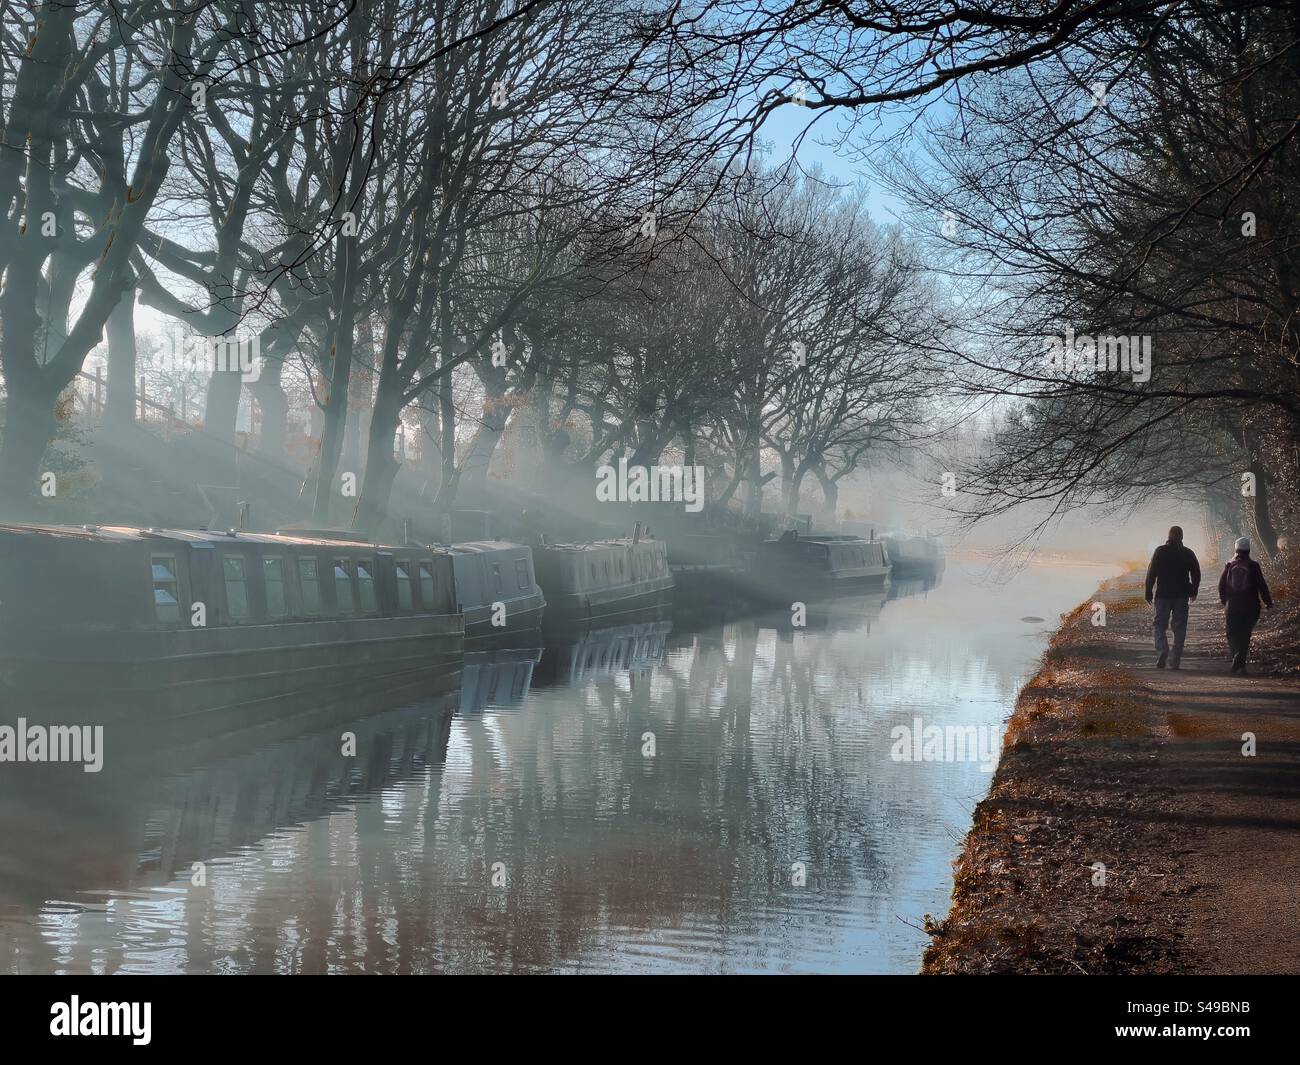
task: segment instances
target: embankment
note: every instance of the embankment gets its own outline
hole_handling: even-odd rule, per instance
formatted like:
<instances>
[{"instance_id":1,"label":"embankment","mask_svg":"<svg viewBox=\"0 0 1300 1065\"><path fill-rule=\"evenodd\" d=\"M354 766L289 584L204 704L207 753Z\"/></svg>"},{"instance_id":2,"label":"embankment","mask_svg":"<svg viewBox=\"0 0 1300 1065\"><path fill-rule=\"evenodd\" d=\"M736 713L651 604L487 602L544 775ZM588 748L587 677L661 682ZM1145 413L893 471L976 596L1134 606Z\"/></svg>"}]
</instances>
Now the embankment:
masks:
<instances>
[{"instance_id":1,"label":"embankment","mask_svg":"<svg viewBox=\"0 0 1300 1065\"><path fill-rule=\"evenodd\" d=\"M1022 690L1008 728L1005 749L988 798L979 804L955 872L952 909L944 922L926 921L932 939L923 961L923 973L1300 973L1300 685L1289 650L1296 620L1285 588L1278 589L1279 610L1259 625L1268 673L1230 675L1212 570L1205 596L1193 604L1182 670L1155 670L1148 607L1142 599L1141 573L1130 573L1102 584L1094 598L1064 618L1039 671ZM1094 601L1106 604L1106 625L1093 625Z\"/></svg>"}]
</instances>

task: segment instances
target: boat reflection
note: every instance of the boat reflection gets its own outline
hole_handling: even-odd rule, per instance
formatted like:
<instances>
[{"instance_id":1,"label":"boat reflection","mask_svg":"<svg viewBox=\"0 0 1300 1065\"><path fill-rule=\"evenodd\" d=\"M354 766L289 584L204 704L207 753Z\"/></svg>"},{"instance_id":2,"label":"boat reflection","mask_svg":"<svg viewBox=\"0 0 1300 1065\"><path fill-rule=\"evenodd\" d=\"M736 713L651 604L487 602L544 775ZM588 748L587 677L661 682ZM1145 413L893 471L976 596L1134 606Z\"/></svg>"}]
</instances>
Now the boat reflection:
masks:
<instances>
[{"instance_id":1,"label":"boat reflection","mask_svg":"<svg viewBox=\"0 0 1300 1065\"><path fill-rule=\"evenodd\" d=\"M481 713L487 710L516 709L521 706L533 682L534 673L543 653L543 647L502 647L492 651L467 654L462 675L462 689L460 705L463 714Z\"/></svg>"},{"instance_id":2,"label":"boat reflection","mask_svg":"<svg viewBox=\"0 0 1300 1065\"><path fill-rule=\"evenodd\" d=\"M886 602L886 592L882 589L868 593L825 597L794 605L790 609L763 612L754 618L760 628L774 628L782 638L789 638L796 632L830 633L863 631L869 635L873 621L879 619Z\"/></svg>"},{"instance_id":3,"label":"boat reflection","mask_svg":"<svg viewBox=\"0 0 1300 1065\"><path fill-rule=\"evenodd\" d=\"M545 651L534 675L534 687L577 686L591 680L625 671L637 671L656 665L662 660L669 634L673 626L672 620L661 613L637 614L637 619L618 625L548 635Z\"/></svg>"},{"instance_id":4,"label":"boat reflection","mask_svg":"<svg viewBox=\"0 0 1300 1065\"><path fill-rule=\"evenodd\" d=\"M277 718L273 726L233 729L219 740L184 738L178 725L164 743L145 726L110 726L105 730L103 770L86 774L79 765L38 764L8 765L0 781L0 929L13 931L12 919L54 907L74 912L108 894L148 892L196 874L195 863L213 864L288 827L318 820L366 796L445 764L451 718L460 698L455 691L396 706L391 693L335 700L304 713ZM210 713L201 718L206 731L212 720Z\"/></svg>"},{"instance_id":5,"label":"boat reflection","mask_svg":"<svg viewBox=\"0 0 1300 1065\"><path fill-rule=\"evenodd\" d=\"M924 596L941 585L943 580L943 573L941 571L923 576L893 578L888 588L888 600L892 601L913 596Z\"/></svg>"}]
</instances>

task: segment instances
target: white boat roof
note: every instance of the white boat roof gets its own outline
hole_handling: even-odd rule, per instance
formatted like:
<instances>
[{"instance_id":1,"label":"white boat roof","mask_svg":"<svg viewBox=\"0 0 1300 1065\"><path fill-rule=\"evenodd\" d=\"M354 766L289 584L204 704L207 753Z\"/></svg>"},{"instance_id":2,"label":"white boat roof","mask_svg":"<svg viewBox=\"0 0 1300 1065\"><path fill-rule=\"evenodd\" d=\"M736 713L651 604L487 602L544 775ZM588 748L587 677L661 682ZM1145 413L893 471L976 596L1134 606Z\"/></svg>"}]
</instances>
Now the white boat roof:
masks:
<instances>
[{"instance_id":1,"label":"white boat roof","mask_svg":"<svg viewBox=\"0 0 1300 1065\"><path fill-rule=\"evenodd\" d=\"M605 550L613 548L635 546L632 537L593 541L579 544L556 543L542 545L535 550L571 551L575 552L584 551ZM644 536L636 545L663 542L653 538Z\"/></svg>"},{"instance_id":2,"label":"white boat roof","mask_svg":"<svg viewBox=\"0 0 1300 1065\"><path fill-rule=\"evenodd\" d=\"M528 550L528 546L510 541L467 541L450 544L450 551L454 554L484 554L502 551L515 551Z\"/></svg>"},{"instance_id":3,"label":"white boat roof","mask_svg":"<svg viewBox=\"0 0 1300 1065\"><path fill-rule=\"evenodd\" d=\"M103 525L0 524L0 532L21 535L37 535L102 542L136 542L162 540L188 543L227 544L243 542L257 544L376 549L381 550L416 550L447 553L445 548L421 544L393 545L373 542L361 535L341 532L336 535L323 535L321 530L287 530L274 533L233 530L196 530Z\"/></svg>"}]
</instances>

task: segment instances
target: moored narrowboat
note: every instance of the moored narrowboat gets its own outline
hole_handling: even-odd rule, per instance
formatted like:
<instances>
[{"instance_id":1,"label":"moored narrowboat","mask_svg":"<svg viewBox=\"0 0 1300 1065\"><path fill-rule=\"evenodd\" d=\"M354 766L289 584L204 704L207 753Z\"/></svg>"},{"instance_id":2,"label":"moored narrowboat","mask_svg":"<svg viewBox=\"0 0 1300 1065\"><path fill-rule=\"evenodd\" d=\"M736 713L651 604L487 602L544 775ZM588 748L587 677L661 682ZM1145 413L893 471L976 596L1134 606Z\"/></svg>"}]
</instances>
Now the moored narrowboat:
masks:
<instances>
[{"instance_id":1,"label":"moored narrowboat","mask_svg":"<svg viewBox=\"0 0 1300 1065\"><path fill-rule=\"evenodd\" d=\"M450 548L454 568L457 608L463 613L466 639L516 634L541 628L546 601L535 575L532 550L526 545L495 541L453 543Z\"/></svg>"},{"instance_id":2,"label":"moored narrowboat","mask_svg":"<svg viewBox=\"0 0 1300 1065\"><path fill-rule=\"evenodd\" d=\"M603 540L582 544L544 544L534 548L537 578L546 600L545 626L570 625L596 618L609 618L645 610L671 601L674 579L668 565L666 545L663 541L636 536L632 538Z\"/></svg>"},{"instance_id":3,"label":"moored narrowboat","mask_svg":"<svg viewBox=\"0 0 1300 1065\"><path fill-rule=\"evenodd\" d=\"M278 534L84 526L0 525L0 685L30 701L91 691L113 696L112 704L187 714L330 690L368 676L378 683L399 683L427 674L431 692L458 686L463 653L463 621L456 607L452 556L444 549L376 544L347 534L299 531Z\"/></svg>"},{"instance_id":4,"label":"moored narrowboat","mask_svg":"<svg viewBox=\"0 0 1300 1065\"><path fill-rule=\"evenodd\" d=\"M762 598L787 603L842 594L853 594L865 588L883 587L890 575L890 563L883 543L856 536L821 534L801 535L791 530L778 539L765 541L759 545L751 576L752 587Z\"/></svg>"}]
</instances>

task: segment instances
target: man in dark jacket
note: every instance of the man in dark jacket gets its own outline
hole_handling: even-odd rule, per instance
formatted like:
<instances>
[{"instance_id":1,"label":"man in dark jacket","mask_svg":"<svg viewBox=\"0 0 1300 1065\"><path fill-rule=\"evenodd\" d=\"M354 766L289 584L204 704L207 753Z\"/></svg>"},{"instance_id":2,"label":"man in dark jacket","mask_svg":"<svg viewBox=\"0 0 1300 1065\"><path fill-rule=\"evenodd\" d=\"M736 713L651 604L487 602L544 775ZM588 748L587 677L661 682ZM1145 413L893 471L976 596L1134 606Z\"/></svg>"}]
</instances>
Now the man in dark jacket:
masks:
<instances>
[{"instance_id":1,"label":"man in dark jacket","mask_svg":"<svg viewBox=\"0 0 1300 1065\"><path fill-rule=\"evenodd\" d=\"M1180 526L1172 526L1169 532L1168 541L1154 550L1146 576L1145 599L1155 607L1153 630L1155 647L1158 653L1156 666L1163 669L1169 661L1170 668L1178 670L1184 646L1190 601L1196 600L1201 575L1196 555L1182 543L1183 532ZM1174 645L1171 658L1166 631L1172 626L1174 636Z\"/></svg>"},{"instance_id":2,"label":"man in dark jacket","mask_svg":"<svg viewBox=\"0 0 1300 1065\"><path fill-rule=\"evenodd\" d=\"M1242 536L1235 542L1235 557L1225 567L1219 582L1219 598L1225 609L1227 639L1232 657L1232 672L1245 674L1251 636L1261 612L1260 600L1271 609L1273 605L1270 592L1259 563L1250 558L1250 540Z\"/></svg>"}]
</instances>

